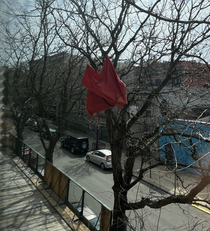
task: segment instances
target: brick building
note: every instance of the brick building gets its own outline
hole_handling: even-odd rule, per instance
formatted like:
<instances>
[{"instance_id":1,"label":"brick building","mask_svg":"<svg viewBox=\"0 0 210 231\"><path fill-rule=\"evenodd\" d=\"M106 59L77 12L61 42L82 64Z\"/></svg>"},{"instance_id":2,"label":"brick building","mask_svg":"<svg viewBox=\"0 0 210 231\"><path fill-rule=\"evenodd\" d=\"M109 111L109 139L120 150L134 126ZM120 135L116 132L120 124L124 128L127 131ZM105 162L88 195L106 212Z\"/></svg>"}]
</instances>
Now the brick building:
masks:
<instances>
[{"instance_id":1,"label":"brick building","mask_svg":"<svg viewBox=\"0 0 210 231\"><path fill-rule=\"evenodd\" d=\"M181 86L193 88L197 88L208 87L210 84L210 68L207 67L206 64L197 62L195 61L180 61L174 69L171 74L171 80L166 84L173 86ZM142 83L146 84L150 86L159 86L168 73L169 64L171 64L168 62L155 62L151 63L146 63L143 68L137 67L134 72L137 79Z\"/></svg>"}]
</instances>

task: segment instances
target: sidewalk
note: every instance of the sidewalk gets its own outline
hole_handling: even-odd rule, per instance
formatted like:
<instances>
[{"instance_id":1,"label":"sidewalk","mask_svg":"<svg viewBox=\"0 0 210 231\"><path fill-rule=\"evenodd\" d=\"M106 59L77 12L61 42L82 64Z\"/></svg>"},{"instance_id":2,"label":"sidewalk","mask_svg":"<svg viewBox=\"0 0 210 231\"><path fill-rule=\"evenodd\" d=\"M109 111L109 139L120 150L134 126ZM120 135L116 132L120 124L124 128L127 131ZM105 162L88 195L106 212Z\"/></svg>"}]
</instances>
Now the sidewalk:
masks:
<instances>
[{"instance_id":1,"label":"sidewalk","mask_svg":"<svg viewBox=\"0 0 210 231\"><path fill-rule=\"evenodd\" d=\"M42 230L58 231L69 230L73 230L90 231L80 220L72 223L72 220L79 218L65 205L60 206L57 202L58 201L55 194L48 192L42 181L40 179L20 158L15 155L7 148L0 149L0 176L1 174L0 183L0 230L4 231L11 230L29 230L33 231Z\"/></svg>"},{"instance_id":2,"label":"sidewalk","mask_svg":"<svg viewBox=\"0 0 210 231\"><path fill-rule=\"evenodd\" d=\"M188 193L200 182L201 178L197 175L183 169L179 169L179 168L172 170L166 168L168 167L164 166L158 166L145 174L143 181L158 188L171 195L187 194ZM206 188L197 195L197 198L201 200L206 200L210 201L210 191L208 185ZM200 206L193 204L191 205L203 211L206 213L210 214L210 207L207 203L203 202L199 202ZM137 171L134 171L134 176L137 176ZM200 205L202 204L203 206Z\"/></svg>"},{"instance_id":3,"label":"sidewalk","mask_svg":"<svg viewBox=\"0 0 210 231\"><path fill-rule=\"evenodd\" d=\"M199 176L185 170L181 169L172 170L167 168L167 166L158 166L151 170L148 170L143 179L145 181L161 189L167 193L172 194L181 194L189 192L200 180ZM134 170L134 176L138 176L138 170Z\"/></svg>"}]
</instances>

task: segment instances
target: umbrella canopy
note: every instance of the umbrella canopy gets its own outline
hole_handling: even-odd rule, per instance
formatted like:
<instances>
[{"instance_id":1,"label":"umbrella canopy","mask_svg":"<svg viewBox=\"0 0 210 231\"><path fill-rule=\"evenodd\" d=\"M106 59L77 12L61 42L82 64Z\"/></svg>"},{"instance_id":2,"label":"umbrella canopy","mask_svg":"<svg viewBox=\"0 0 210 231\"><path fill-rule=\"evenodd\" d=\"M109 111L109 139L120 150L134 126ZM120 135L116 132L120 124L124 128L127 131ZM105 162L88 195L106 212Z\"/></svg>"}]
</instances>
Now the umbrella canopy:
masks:
<instances>
[{"instance_id":1,"label":"umbrella canopy","mask_svg":"<svg viewBox=\"0 0 210 231\"><path fill-rule=\"evenodd\" d=\"M119 110L127 103L126 86L119 78L117 74L113 65L108 56L106 56L102 69L100 73L94 70L93 70L88 64L82 81L82 85L88 89L87 96L87 105L86 103L88 114L91 118L94 113L100 113L98 112L117 106Z\"/></svg>"}]
</instances>

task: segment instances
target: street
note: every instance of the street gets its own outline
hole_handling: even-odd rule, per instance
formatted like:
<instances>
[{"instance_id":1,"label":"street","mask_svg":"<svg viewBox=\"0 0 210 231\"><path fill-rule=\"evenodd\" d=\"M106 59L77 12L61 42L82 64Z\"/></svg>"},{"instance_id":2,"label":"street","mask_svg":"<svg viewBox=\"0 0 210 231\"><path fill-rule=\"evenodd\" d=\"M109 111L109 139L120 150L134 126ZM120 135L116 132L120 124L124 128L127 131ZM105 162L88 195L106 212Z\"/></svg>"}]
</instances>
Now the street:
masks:
<instances>
[{"instance_id":1,"label":"street","mask_svg":"<svg viewBox=\"0 0 210 231\"><path fill-rule=\"evenodd\" d=\"M68 148L60 148L60 143L58 142L54 152L54 165L60 169L65 173L111 209L113 208L113 195L112 188L113 184L112 171L111 169L101 170L100 166L94 164L85 160L85 154L72 154ZM143 223L146 230L198 230L196 231L205 230L209 230L210 225L208 225L209 216L210 215L190 205L185 205L171 204L160 209L151 209L147 207L136 211L128 211L127 214L131 223L138 230L142 230ZM128 196L129 202L134 202L143 197L149 197L155 199L157 199L167 194L163 191L144 182L137 184L131 191L130 189ZM24 141L36 150L41 154L44 155L41 143L39 140L38 133L32 131L25 128L24 135ZM98 209L94 208L94 206L88 205L97 214ZM79 200L79 196L77 195L78 198L72 198L72 201Z\"/></svg>"}]
</instances>

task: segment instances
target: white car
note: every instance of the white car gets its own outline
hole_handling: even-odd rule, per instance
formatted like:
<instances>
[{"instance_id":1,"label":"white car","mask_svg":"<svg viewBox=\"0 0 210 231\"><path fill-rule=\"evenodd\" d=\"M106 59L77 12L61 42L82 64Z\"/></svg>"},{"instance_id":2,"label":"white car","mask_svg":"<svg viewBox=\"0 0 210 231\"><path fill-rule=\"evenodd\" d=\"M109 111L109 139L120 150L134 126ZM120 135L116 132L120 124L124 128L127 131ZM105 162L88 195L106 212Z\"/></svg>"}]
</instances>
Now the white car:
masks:
<instances>
[{"instance_id":1,"label":"white car","mask_svg":"<svg viewBox=\"0 0 210 231\"><path fill-rule=\"evenodd\" d=\"M100 150L97 150L89 152L86 155L86 160L98 164L101 168L102 169L108 168L112 168L112 161L111 154L112 154L110 150L104 149Z\"/></svg>"}]
</instances>

